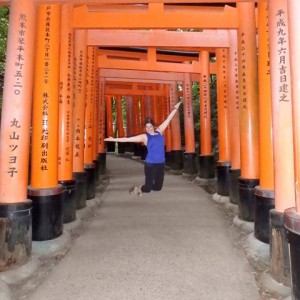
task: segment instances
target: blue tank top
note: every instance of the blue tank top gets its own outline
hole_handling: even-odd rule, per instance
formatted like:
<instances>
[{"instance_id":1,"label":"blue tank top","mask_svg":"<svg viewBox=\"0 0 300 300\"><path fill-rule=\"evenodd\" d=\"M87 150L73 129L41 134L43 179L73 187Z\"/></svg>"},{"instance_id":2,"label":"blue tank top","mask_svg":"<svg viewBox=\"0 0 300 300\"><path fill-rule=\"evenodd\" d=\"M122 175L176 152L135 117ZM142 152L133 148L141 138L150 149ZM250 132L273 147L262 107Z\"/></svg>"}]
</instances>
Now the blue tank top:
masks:
<instances>
[{"instance_id":1,"label":"blue tank top","mask_svg":"<svg viewBox=\"0 0 300 300\"><path fill-rule=\"evenodd\" d=\"M154 132L158 134L153 135L147 134L146 132L148 141L147 142L147 148L148 152L145 161L148 163L164 163L165 161L165 140L163 135L159 132L156 131Z\"/></svg>"}]
</instances>

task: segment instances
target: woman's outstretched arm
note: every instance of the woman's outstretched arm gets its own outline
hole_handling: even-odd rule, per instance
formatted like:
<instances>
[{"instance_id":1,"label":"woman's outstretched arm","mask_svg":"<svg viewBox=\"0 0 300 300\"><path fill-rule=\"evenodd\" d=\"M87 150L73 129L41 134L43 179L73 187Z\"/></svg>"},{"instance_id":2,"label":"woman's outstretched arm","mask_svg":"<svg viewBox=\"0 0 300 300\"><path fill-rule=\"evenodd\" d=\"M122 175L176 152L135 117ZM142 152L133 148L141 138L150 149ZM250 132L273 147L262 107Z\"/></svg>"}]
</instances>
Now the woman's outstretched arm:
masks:
<instances>
[{"instance_id":1,"label":"woman's outstretched arm","mask_svg":"<svg viewBox=\"0 0 300 300\"><path fill-rule=\"evenodd\" d=\"M129 142L142 143L142 142L146 144L147 142L147 138L146 134L142 134L138 135L130 137L125 137L117 138L109 137L104 139L104 141L109 142Z\"/></svg>"},{"instance_id":2,"label":"woman's outstretched arm","mask_svg":"<svg viewBox=\"0 0 300 300\"><path fill-rule=\"evenodd\" d=\"M172 111L170 113L166 119L162 124L157 127L157 128L162 134L164 131L167 127L170 122L178 110L182 102L183 101L179 101L175 106L174 104L174 107Z\"/></svg>"}]
</instances>

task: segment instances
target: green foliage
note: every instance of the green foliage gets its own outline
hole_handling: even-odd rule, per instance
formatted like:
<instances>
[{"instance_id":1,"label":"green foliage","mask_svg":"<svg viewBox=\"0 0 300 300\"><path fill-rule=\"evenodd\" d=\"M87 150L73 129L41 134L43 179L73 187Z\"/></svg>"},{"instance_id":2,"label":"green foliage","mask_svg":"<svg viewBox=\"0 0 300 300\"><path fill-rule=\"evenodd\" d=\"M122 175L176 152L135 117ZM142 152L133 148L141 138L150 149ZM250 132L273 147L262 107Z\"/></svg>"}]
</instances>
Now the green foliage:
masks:
<instances>
[{"instance_id":1,"label":"green foliage","mask_svg":"<svg viewBox=\"0 0 300 300\"><path fill-rule=\"evenodd\" d=\"M4 78L5 65L6 55L7 36L8 30L8 26L9 8L7 7L0 7L0 107L1 109L2 99L3 84Z\"/></svg>"}]
</instances>

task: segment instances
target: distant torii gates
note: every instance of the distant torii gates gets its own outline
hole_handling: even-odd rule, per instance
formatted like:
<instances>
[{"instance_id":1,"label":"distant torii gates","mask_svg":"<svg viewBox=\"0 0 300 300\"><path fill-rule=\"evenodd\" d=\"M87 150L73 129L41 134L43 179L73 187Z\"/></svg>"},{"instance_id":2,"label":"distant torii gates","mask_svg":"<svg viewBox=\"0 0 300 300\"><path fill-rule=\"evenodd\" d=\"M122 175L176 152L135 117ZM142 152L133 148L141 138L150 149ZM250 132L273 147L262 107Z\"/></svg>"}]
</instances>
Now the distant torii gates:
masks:
<instances>
[{"instance_id":1,"label":"distant torii gates","mask_svg":"<svg viewBox=\"0 0 300 300\"><path fill-rule=\"evenodd\" d=\"M292 273L293 297L300 298L299 254L300 222L299 209L300 197L298 188L299 176L299 87L300 53L298 17L300 12L300 4L298 0L258 1L226 1L230 6L221 1L169 0L163 2L140 0L138 7L135 0L117 0L107 1L85 0L64 1L54 0L0 1L0 5L10 5L10 19L0 138L0 204L1 230L7 233L0 242L1 249L5 249L0 258L1 270L26 263L31 254L31 218L33 222L33 236L35 240L46 240L55 238L62 234L64 217L68 221L73 220L75 209L81 209L89 197L93 197L96 178L96 165L104 158L105 82L101 77L106 68L159 71L168 66L171 78L173 72L183 73L184 113L185 130L193 126L191 115L191 73L200 73L201 125L201 134L209 132L209 103L210 97L208 88L210 51L216 51L217 63L219 131L226 120L224 111L229 110L230 132L220 131L225 134L234 134L235 139L230 137L230 155L226 151L229 147L223 145L219 155L230 156L231 176L238 183L239 191L238 208L240 221L254 223L255 238L266 244L270 240L271 255L270 274L276 281L288 285ZM105 34L105 30L136 29L151 29L156 32L124 32L123 44L126 36L130 42L126 47L140 47L138 40L132 41L138 35L152 41L169 34L161 29L179 29L228 30L227 46L194 47L196 33L181 33L183 46L174 38L172 47L162 44L147 44L147 54L141 54L138 61L130 60L129 53L126 60L117 60L113 49L101 49L98 54L96 33ZM157 53L156 48L172 51L195 51L200 53L200 60L188 58L183 62L178 57L173 61L165 54ZM111 34L102 39L114 47L119 47ZM209 151L209 137L205 135L202 140L205 154ZM64 194L74 194L78 198L76 205ZM233 152L235 142L240 146L240 151ZM29 151L31 153L30 176L28 170ZM188 143L184 146L193 152L193 145ZM270 220L271 234L265 234ZM256 44L256 29L258 29L258 54ZM209 2L217 5L208 7L202 4ZM225 98L235 105L227 107ZM223 166L226 171L229 166L220 164L220 175ZM287 250L289 241L290 247L290 257ZM230 200L234 196L229 189ZM290 272L288 260L292 263ZM30 112L33 106L33 117ZM239 134L234 130L239 128Z\"/></svg>"}]
</instances>

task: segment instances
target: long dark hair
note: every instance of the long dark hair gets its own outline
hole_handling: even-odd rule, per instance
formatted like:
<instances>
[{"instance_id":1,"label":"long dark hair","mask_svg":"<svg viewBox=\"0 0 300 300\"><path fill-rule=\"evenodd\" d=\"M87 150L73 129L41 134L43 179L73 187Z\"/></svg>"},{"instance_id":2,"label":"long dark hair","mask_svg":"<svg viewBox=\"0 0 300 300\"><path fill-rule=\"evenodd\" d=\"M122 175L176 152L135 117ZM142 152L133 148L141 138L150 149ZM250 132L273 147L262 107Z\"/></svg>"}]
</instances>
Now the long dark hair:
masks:
<instances>
[{"instance_id":1,"label":"long dark hair","mask_svg":"<svg viewBox=\"0 0 300 300\"><path fill-rule=\"evenodd\" d=\"M146 124L150 124L149 123L153 125L153 126L155 129L156 125L154 121L151 117L146 117L148 118L145 118L144 122L144 126L145 128Z\"/></svg>"}]
</instances>

